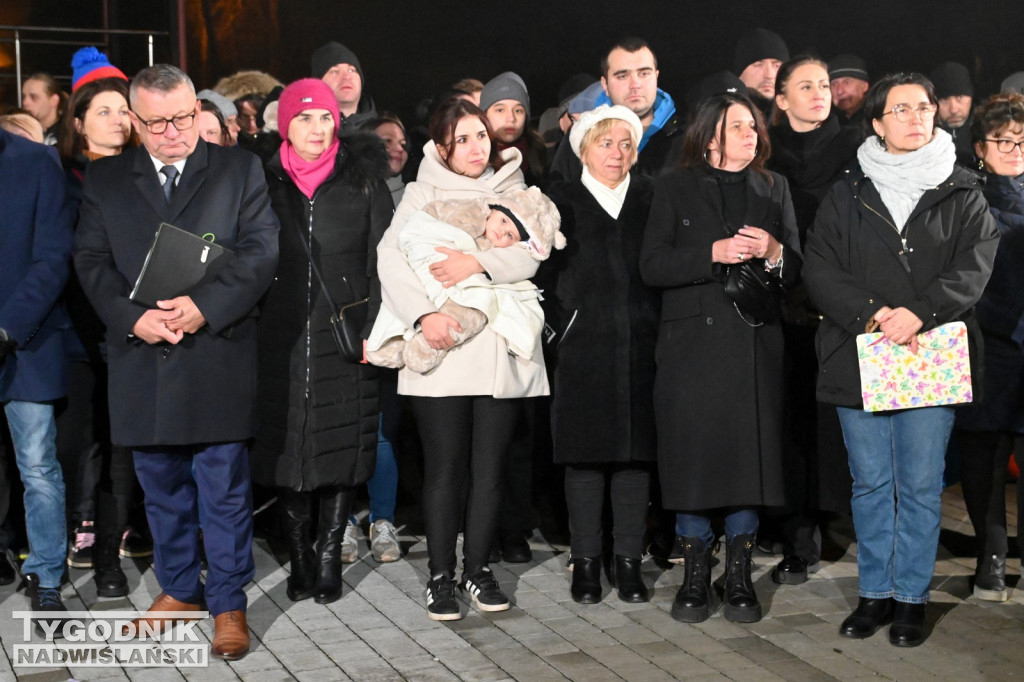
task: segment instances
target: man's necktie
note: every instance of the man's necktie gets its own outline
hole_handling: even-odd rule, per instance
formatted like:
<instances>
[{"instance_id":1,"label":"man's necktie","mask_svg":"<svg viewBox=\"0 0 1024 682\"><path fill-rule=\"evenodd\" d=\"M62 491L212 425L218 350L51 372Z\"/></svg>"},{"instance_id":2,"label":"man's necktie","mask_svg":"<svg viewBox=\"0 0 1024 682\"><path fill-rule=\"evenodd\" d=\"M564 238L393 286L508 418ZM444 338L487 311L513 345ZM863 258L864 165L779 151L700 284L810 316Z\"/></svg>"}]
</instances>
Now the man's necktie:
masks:
<instances>
[{"instance_id":1,"label":"man's necktie","mask_svg":"<svg viewBox=\"0 0 1024 682\"><path fill-rule=\"evenodd\" d=\"M178 174L178 170L172 165L167 165L161 168L161 172L166 178L163 184L163 190L167 203L169 204L175 188L175 179Z\"/></svg>"}]
</instances>

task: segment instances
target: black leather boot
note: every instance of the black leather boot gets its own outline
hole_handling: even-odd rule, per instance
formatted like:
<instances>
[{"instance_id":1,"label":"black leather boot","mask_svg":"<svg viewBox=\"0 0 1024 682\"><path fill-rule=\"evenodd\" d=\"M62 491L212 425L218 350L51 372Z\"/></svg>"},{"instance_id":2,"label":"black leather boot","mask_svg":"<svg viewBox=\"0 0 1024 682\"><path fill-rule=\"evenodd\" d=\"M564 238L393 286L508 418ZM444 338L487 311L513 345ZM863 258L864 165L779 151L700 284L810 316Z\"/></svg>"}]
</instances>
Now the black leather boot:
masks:
<instances>
[{"instance_id":1,"label":"black leather boot","mask_svg":"<svg viewBox=\"0 0 1024 682\"><path fill-rule=\"evenodd\" d=\"M762 611L754 589L751 576L752 566L752 551L755 544L755 535L737 535L727 543L726 578L724 596L724 614L726 619L733 622L746 623L756 622L761 619Z\"/></svg>"},{"instance_id":2,"label":"black leather boot","mask_svg":"<svg viewBox=\"0 0 1024 682\"><path fill-rule=\"evenodd\" d=\"M641 577L641 558L632 558L619 555L614 556L614 581L613 586L617 588L619 599L628 603L643 603L649 601L649 592Z\"/></svg>"},{"instance_id":3,"label":"black leather boot","mask_svg":"<svg viewBox=\"0 0 1024 682\"><path fill-rule=\"evenodd\" d=\"M339 487L319 492L320 507L317 549L317 561L314 594L314 602L322 604L332 603L340 598L342 590L341 567L341 543L350 512L354 496L354 488Z\"/></svg>"},{"instance_id":4,"label":"black leather boot","mask_svg":"<svg viewBox=\"0 0 1024 682\"><path fill-rule=\"evenodd\" d=\"M893 610L893 602L892 598L874 599L860 597L858 605L851 615L846 618L841 625L839 632L841 636L856 639L863 639L871 636L878 628L891 621Z\"/></svg>"},{"instance_id":5,"label":"black leather boot","mask_svg":"<svg viewBox=\"0 0 1024 682\"><path fill-rule=\"evenodd\" d=\"M979 558L975 575L973 591L974 596L981 600L1001 602L1007 600L1008 596L1005 581L1005 571L1006 561L1003 555L990 553Z\"/></svg>"},{"instance_id":6,"label":"black leather boot","mask_svg":"<svg viewBox=\"0 0 1024 682\"><path fill-rule=\"evenodd\" d=\"M809 566L807 561L803 558L794 554L785 557L773 570L771 576L773 581L778 584L796 585L805 583L808 578Z\"/></svg>"},{"instance_id":7,"label":"black leather boot","mask_svg":"<svg viewBox=\"0 0 1024 682\"><path fill-rule=\"evenodd\" d=\"M290 575L287 581L287 596L292 601L302 601L314 595L316 558L310 539L310 492L299 492L289 489L280 489L278 496L281 506L281 516L285 539L288 544L290 568Z\"/></svg>"},{"instance_id":8,"label":"black leather boot","mask_svg":"<svg viewBox=\"0 0 1024 682\"><path fill-rule=\"evenodd\" d=\"M585 604L595 604L600 602L602 597L601 576L601 557L581 557L573 559L573 565L571 589L571 595L575 602Z\"/></svg>"},{"instance_id":9,"label":"black leather boot","mask_svg":"<svg viewBox=\"0 0 1024 682\"><path fill-rule=\"evenodd\" d=\"M681 550L685 574L684 581L679 589L672 605L671 614L675 620L686 623L696 623L705 621L710 617L711 590L710 569L712 552L710 547L705 547L701 539L694 537L679 537L674 546Z\"/></svg>"},{"instance_id":10,"label":"black leather boot","mask_svg":"<svg viewBox=\"0 0 1024 682\"><path fill-rule=\"evenodd\" d=\"M900 647L915 647L923 643L926 639L925 626L925 604L910 603L894 601L892 623L889 629L889 640L892 645Z\"/></svg>"},{"instance_id":11,"label":"black leather boot","mask_svg":"<svg viewBox=\"0 0 1024 682\"><path fill-rule=\"evenodd\" d=\"M116 531L112 533L101 529L101 533L97 534L97 539L93 555L94 578L97 588L97 595L101 597L124 597L129 593L127 578L120 566L120 559L119 550L121 537Z\"/></svg>"}]
</instances>

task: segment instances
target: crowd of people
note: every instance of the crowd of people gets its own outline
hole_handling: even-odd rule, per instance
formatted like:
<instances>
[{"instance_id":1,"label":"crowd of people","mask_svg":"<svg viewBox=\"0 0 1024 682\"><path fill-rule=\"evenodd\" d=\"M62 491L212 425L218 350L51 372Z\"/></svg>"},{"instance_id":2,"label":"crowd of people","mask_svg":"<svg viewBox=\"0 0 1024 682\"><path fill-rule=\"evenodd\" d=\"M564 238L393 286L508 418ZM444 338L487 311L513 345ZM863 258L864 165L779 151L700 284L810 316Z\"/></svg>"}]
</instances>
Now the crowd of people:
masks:
<instances>
[{"instance_id":1,"label":"crowd of people","mask_svg":"<svg viewBox=\"0 0 1024 682\"><path fill-rule=\"evenodd\" d=\"M893 73L872 80L860 56L791 55L780 35L758 28L737 41L733 69L708 75L686 93L684 108L658 86L658 60L644 40L626 37L600 56L599 75L567 79L557 105L541 114L515 72L462 80L423 102L422 119L409 126L369 98L358 56L334 41L312 52L310 74L287 85L262 72L240 71L201 91L174 65L151 65L130 79L93 47L75 53L70 97L45 73L24 80L23 108L0 117L0 393L24 497L28 556L16 567L10 519L0 534L0 585L21 581L39 619L61 622L64 567L92 568L100 598L129 593L119 557L151 554L161 593L141 620L157 631L206 608L215 617L212 655L234 661L249 651L245 587L253 577L253 486L269 492L288 554L287 598L328 604L342 597L342 565L358 560L363 533L353 507L366 486L371 556L380 563L402 559L395 515L399 475L394 443L414 428L422 446L427 616L444 622L463 616L458 592L484 613L512 606L489 564L531 561L533 463L539 452L563 468L571 598L584 605L605 599L603 575L623 602L649 601L641 564L650 553L685 571L670 614L683 623L704 622L716 609L711 570L724 529L724 618L748 624L764 616L751 576L755 547L780 556L770 575L779 585L801 585L821 566L823 533L836 513L853 513L861 599L838 633L864 639L886 625L893 646L917 646L927 638L925 611L938 543L946 450L955 432L966 504L977 540L976 598L1007 599L1005 490L1008 458L1024 436L1024 246L1024 77L1011 75L1000 94L976 99L968 68L949 61L929 74ZM856 337L877 330L892 344L917 351L919 334L956 321L966 325L975 398L969 405L864 411ZM134 298L157 228L166 222L227 250L224 264L195 286L169 289L151 306ZM10 483L1 479L0 515L14 517Z\"/></svg>"}]
</instances>

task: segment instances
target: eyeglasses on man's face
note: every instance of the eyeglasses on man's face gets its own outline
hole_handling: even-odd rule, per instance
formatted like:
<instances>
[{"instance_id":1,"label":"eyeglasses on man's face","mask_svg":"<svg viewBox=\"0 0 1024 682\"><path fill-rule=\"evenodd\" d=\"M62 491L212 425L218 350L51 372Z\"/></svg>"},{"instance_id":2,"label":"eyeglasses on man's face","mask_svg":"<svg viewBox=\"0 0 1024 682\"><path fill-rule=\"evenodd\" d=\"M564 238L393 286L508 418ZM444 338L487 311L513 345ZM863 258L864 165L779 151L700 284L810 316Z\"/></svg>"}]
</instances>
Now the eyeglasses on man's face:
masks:
<instances>
[{"instance_id":1,"label":"eyeglasses on man's face","mask_svg":"<svg viewBox=\"0 0 1024 682\"><path fill-rule=\"evenodd\" d=\"M174 128L179 131L184 131L190 129L194 124L195 118L198 112L195 108L188 114L179 115L172 118L158 118L150 120L144 120L136 114L136 118L142 123L151 134L158 135L162 134L166 131L168 124L173 124Z\"/></svg>"},{"instance_id":2,"label":"eyeglasses on man's face","mask_svg":"<svg viewBox=\"0 0 1024 682\"><path fill-rule=\"evenodd\" d=\"M927 121L932 119L936 112L937 106L933 104L924 104L914 107L904 104L896 104L891 110L884 113L883 116L891 114L899 122L907 122L911 120L915 117L919 117L923 121Z\"/></svg>"}]
</instances>

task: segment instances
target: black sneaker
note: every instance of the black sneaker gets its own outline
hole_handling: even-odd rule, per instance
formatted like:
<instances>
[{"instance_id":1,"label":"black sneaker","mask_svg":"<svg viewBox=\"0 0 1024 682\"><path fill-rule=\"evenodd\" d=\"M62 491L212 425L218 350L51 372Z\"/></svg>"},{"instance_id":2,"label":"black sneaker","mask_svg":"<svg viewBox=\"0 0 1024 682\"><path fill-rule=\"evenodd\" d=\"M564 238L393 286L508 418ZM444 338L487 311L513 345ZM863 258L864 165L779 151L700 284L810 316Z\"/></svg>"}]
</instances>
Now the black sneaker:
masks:
<instances>
[{"instance_id":1,"label":"black sneaker","mask_svg":"<svg viewBox=\"0 0 1024 682\"><path fill-rule=\"evenodd\" d=\"M428 581L426 591L426 606L429 618L438 621L458 620L462 617L458 601L455 597L456 584L454 579L443 573L433 577Z\"/></svg>"},{"instance_id":2,"label":"black sneaker","mask_svg":"<svg viewBox=\"0 0 1024 682\"><path fill-rule=\"evenodd\" d=\"M56 616L67 611L61 597L59 587L44 587L39 585L39 577L34 573L29 573L24 576L22 585L30 599L31 608L32 612L53 612ZM41 636L46 636L47 630L52 630L52 635L54 639L63 637L63 618L46 619L42 618L35 618L35 631ZM43 628L42 623L47 623L47 629Z\"/></svg>"},{"instance_id":3,"label":"black sneaker","mask_svg":"<svg viewBox=\"0 0 1024 682\"><path fill-rule=\"evenodd\" d=\"M460 589L469 594L472 601L479 610L487 612L507 611L510 607L510 602L501 590L489 567L485 566L478 570L472 576L464 574Z\"/></svg>"}]
</instances>

